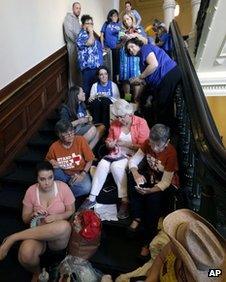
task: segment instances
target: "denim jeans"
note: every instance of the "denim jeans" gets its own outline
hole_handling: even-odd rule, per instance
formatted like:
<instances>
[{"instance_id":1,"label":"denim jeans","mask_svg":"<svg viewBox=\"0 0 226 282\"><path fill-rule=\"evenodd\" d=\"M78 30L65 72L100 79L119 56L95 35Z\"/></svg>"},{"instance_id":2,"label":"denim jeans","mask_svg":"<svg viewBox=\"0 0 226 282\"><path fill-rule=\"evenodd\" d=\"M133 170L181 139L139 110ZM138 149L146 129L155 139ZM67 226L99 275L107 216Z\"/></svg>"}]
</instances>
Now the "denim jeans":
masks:
<instances>
[{"instance_id":1,"label":"denim jeans","mask_svg":"<svg viewBox=\"0 0 226 282\"><path fill-rule=\"evenodd\" d=\"M84 92L85 92L86 99L87 101L90 95L90 91L92 86L96 79L96 76L97 68L93 69L88 68L83 70L82 71L83 87Z\"/></svg>"},{"instance_id":2,"label":"denim jeans","mask_svg":"<svg viewBox=\"0 0 226 282\"><path fill-rule=\"evenodd\" d=\"M158 231L158 222L164 211L165 207L165 202L164 200L165 192L162 191L145 195L142 195L136 191L135 186L136 184L132 175L130 172L128 179L129 187L130 205L132 217L133 219L140 218L142 222L143 228L141 234L142 238L141 239L144 245L149 244L153 238L157 235Z\"/></svg>"},{"instance_id":3,"label":"denim jeans","mask_svg":"<svg viewBox=\"0 0 226 282\"><path fill-rule=\"evenodd\" d=\"M74 184L70 186L71 190L75 197L81 196L84 195L88 195L91 189L91 179L89 174L87 173L82 181L74 183ZM71 178L71 176L67 174L61 169L57 168L58 169L54 169L54 174L55 180L59 180L68 184Z\"/></svg>"}]
</instances>

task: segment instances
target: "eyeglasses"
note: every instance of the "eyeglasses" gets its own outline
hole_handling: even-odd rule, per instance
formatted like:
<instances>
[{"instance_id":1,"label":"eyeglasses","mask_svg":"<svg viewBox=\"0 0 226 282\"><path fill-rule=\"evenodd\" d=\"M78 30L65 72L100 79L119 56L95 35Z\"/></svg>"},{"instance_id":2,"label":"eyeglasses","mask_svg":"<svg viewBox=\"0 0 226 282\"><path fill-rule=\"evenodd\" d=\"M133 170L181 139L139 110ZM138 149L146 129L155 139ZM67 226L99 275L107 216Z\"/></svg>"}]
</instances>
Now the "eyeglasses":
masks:
<instances>
[{"instance_id":1,"label":"eyeglasses","mask_svg":"<svg viewBox=\"0 0 226 282\"><path fill-rule=\"evenodd\" d=\"M69 131L66 133L61 133L60 136L62 138L66 138L74 135L74 131Z\"/></svg>"},{"instance_id":2,"label":"eyeglasses","mask_svg":"<svg viewBox=\"0 0 226 282\"><path fill-rule=\"evenodd\" d=\"M122 119L126 117L126 115L117 115L116 117L120 119Z\"/></svg>"},{"instance_id":3,"label":"eyeglasses","mask_svg":"<svg viewBox=\"0 0 226 282\"><path fill-rule=\"evenodd\" d=\"M160 142L156 143L155 141L149 140L149 142L151 146L154 151L161 151L168 145L169 141L168 139L166 142Z\"/></svg>"},{"instance_id":4,"label":"eyeglasses","mask_svg":"<svg viewBox=\"0 0 226 282\"><path fill-rule=\"evenodd\" d=\"M93 23L91 22L86 22L83 24L89 25L93 25Z\"/></svg>"}]
</instances>

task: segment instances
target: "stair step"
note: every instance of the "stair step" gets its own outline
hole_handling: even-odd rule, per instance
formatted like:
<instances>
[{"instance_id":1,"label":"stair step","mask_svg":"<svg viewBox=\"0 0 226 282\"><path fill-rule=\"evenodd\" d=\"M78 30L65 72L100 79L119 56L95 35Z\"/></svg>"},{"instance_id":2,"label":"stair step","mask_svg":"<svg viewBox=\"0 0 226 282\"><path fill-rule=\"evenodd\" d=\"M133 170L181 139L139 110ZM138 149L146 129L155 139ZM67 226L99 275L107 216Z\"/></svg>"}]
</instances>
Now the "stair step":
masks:
<instances>
[{"instance_id":1,"label":"stair step","mask_svg":"<svg viewBox=\"0 0 226 282\"><path fill-rule=\"evenodd\" d=\"M45 157L46 153L46 151L40 150L35 150L29 149L31 150L26 150L23 154L19 155L14 161L20 165L25 165L23 164L30 165L35 165L39 162L43 161Z\"/></svg>"},{"instance_id":2,"label":"stair step","mask_svg":"<svg viewBox=\"0 0 226 282\"><path fill-rule=\"evenodd\" d=\"M16 210L20 210L21 212L22 206L22 202L25 192L26 191L22 191L15 188L17 187L7 187L5 188L0 190L0 210L3 211Z\"/></svg>"},{"instance_id":3,"label":"stair step","mask_svg":"<svg viewBox=\"0 0 226 282\"><path fill-rule=\"evenodd\" d=\"M141 247L139 240L135 239L130 239L126 237L126 235L120 233L120 237L116 234L109 230L104 230L101 241L101 244L94 256L90 260L93 265L102 271L106 273L110 273L114 275L118 275L121 273L126 273L131 271L139 267L140 263L137 257L140 251Z\"/></svg>"},{"instance_id":4,"label":"stair step","mask_svg":"<svg viewBox=\"0 0 226 282\"><path fill-rule=\"evenodd\" d=\"M39 129L39 132L42 134L54 134L55 136L55 122L47 121L46 121L44 125Z\"/></svg>"},{"instance_id":5,"label":"stair step","mask_svg":"<svg viewBox=\"0 0 226 282\"><path fill-rule=\"evenodd\" d=\"M60 119L59 109L57 109L53 112L52 113L47 119L47 120L52 122L55 123Z\"/></svg>"},{"instance_id":6,"label":"stair step","mask_svg":"<svg viewBox=\"0 0 226 282\"><path fill-rule=\"evenodd\" d=\"M35 169L31 167L24 168L16 167L18 168L12 171L12 172L5 175L1 177L0 181L6 186L6 182L8 185L9 183L12 184L16 183L18 185L24 187L24 189L26 189L31 185L36 182L36 174Z\"/></svg>"},{"instance_id":7,"label":"stair step","mask_svg":"<svg viewBox=\"0 0 226 282\"><path fill-rule=\"evenodd\" d=\"M39 148L43 148L47 150L52 143L56 140L55 136L49 135L51 136L43 136L39 134L38 135L33 137L33 138L28 141L28 146L31 147Z\"/></svg>"}]
</instances>

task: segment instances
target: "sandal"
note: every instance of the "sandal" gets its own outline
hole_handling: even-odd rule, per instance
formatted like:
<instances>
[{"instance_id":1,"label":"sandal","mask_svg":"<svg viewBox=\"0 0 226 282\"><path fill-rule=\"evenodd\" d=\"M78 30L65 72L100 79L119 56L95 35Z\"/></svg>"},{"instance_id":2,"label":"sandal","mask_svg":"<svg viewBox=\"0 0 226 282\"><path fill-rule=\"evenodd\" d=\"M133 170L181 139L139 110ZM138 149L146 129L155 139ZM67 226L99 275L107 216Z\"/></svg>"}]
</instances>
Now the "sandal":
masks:
<instances>
[{"instance_id":1,"label":"sandal","mask_svg":"<svg viewBox=\"0 0 226 282\"><path fill-rule=\"evenodd\" d=\"M149 246L143 246L141 250L140 255L137 257L144 262L146 262L151 259L151 256L150 251L148 247Z\"/></svg>"},{"instance_id":2,"label":"sandal","mask_svg":"<svg viewBox=\"0 0 226 282\"><path fill-rule=\"evenodd\" d=\"M137 218L133 219L133 220L129 227L128 226L128 231L133 233L137 232L140 226L141 220L142 219Z\"/></svg>"}]
</instances>

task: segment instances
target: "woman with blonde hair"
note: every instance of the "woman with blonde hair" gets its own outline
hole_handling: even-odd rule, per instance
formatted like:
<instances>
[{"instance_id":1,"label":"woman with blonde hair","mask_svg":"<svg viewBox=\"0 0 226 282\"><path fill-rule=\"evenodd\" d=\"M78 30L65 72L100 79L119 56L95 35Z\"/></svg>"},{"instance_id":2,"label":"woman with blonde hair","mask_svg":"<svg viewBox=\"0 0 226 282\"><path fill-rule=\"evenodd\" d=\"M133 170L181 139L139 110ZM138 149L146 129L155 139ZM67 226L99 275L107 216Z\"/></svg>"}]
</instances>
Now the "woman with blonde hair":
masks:
<instances>
[{"instance_id":1,"label":"woman with blonde hair","mask_svg":"<svg viewBox=\"0 0 226 282\"><path fill-rule=\"evenodd\" d=\"M125 13L122 18L122 22L123 24L120 32L119 33L119 39L122 46L120 50L120 70L119 79L122 81L123 85L123 89L125 96L126 101L131 99L130 90L130 86L129 79L140 75L140 69L139 64L140 60L139 57L133 57L128 55L125 50L124 46L127 41L132 38L137 38L143 42L145 44L147 44L147 40L146 35L144 31L141 27L136 27L136 21L134 17L131 13ZM140 90L141 86L139 85L134 85L133 89L134 91L134 99L136 102L136 97L138 97Z\"/></svg>"}]
</instances>

